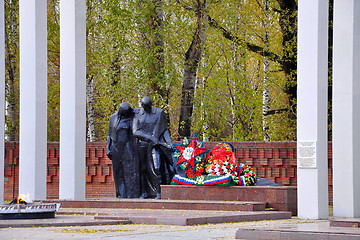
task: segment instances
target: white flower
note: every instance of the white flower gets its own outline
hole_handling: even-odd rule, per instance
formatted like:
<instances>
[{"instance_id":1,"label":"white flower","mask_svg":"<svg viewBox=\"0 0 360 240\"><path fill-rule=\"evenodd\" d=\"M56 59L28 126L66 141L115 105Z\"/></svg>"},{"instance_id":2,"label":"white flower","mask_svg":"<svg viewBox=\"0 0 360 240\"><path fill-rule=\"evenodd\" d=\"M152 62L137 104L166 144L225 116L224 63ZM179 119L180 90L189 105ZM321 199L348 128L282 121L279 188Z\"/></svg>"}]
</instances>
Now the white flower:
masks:
<instances>
[{"instance_id":1,"label":"white flower","mask_svg":"<svg viewBox=\"0 0 360 240\"><path fill-rule=\"evenodd\" d=\"M183 157L187 160L191 159L192 156L194 151L194 148L191 147L187 147L183 152Z\"/></svg>"}]
</instances>

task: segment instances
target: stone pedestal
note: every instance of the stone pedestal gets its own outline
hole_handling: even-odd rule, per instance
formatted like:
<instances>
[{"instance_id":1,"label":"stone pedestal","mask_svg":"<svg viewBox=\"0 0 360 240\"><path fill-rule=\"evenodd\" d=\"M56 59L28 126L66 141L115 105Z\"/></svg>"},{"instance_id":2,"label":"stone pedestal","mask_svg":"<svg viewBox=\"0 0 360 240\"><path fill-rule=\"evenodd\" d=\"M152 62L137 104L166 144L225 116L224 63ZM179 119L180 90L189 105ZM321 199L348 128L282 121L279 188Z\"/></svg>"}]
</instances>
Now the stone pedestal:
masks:
<instances>
[{"instance_id":1,"label":"stone pedestal","mask_svg":"<svg viewBox=\"0 0 360 240\"><path fill-rule=\"evenodd\" d=\"M293 215L297 215L297 188L289 186L290 187L281 186L277 187L261 186L198 186L176 185L162 185L161 188L162 199L179 200L195 200L218 201L237 201L262 202L266 203L266 208L272 208L279 211L291 211Z\"/></svg>"}]
</instances>

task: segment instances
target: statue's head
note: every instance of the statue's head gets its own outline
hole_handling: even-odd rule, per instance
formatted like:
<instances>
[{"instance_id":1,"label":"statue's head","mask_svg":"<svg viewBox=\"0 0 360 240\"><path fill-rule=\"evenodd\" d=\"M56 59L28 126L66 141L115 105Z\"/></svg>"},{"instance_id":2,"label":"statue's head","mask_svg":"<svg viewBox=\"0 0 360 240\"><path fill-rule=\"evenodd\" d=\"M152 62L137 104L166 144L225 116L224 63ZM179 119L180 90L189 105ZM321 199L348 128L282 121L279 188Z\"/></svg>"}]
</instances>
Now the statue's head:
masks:
<instances>
[{"instance_id":1,"label":"statue's head","mask_svg":"<svg viewBox=\"0 0 360 240\"><path fill-rule=\"evenodd\" d=\"M130 103L124 102L119 105L119 109L118 114L121 116L129 116L133 111L133 110L129 104Z\"/></svg>"},{"instance_id":2,"label":"statue's head","mask_svg":"<svg viewBox=\"0 0 360 240\"><path fill-rule=\"evenodd\" d=\"M152 104L151 98L147 96L146 96L142 98L141 103L142 106L146 112L151 112Z\"/></svg>"}]
</instances>

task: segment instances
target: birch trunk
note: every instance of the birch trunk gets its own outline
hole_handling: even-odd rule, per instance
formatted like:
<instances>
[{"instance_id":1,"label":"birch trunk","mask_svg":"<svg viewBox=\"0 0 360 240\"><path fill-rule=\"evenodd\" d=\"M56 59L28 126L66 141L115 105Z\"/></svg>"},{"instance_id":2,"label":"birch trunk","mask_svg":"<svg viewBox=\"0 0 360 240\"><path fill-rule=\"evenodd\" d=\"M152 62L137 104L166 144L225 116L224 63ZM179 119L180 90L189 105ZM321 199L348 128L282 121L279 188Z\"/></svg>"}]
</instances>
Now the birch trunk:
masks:
<instances>
[{"instance_id":1,"label":"birch trunk","mask_svg":"<svg viewBox=\"0 0 360 240\"><path fill-rule=\"evenodd\" d=\"M87 109L87 141L90 142L95 142L96 140L95 128L94 123L94 112L95 114L94 107L94 83L93 76L90 77L88 76L86 88Z\"/></svg>"},{"instance_id":2,"label":"birch trunk","mask_svg":"<svg viewBox=\"0 0 360 240\"><path fill-rule=\"evenodd\" d=\"M262 103L263 115L263 140L266 141L270 141L270 137L268 133L269 128L268 117L268 113L270 109L270 105L269 86L269 60L268 58L264 58L263 67L264 72L263 83L263 99ZM263 27L265 31L264 43L265 49L269 50L269 34L267 30L268 24L270 20L269 14L268 11L269 11L268 0L264 0L262 1L263 5L263 9L265 17L265 19L262 24Z\"/></svg>"},{"instance_id":3,"label":"birch trunk","mask_svg":"<svg viewBox=\"0 0 360 240\"><path fill-rule=\"evenodd\" d=\"M268 133L269 128L268 117L268 112L270 109L270 102L269 89L268 85L269 79L268 75L269 69L269 60L267 59L265 59L263 65L264 63L264 72L263 85L264 85L262 97L263 99L262 103L263 115L263 140L266 141L270 141L270 137Z\"/></svg>"}]
</instances>

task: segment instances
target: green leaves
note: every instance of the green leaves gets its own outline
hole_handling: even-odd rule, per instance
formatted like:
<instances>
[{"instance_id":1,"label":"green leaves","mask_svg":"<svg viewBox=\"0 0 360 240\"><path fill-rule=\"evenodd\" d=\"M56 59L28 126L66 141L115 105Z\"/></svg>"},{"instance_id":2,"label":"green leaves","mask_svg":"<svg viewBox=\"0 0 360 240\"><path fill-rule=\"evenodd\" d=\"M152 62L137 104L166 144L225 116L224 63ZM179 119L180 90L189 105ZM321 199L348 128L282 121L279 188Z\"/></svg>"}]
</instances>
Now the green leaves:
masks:
<instances>
[{"instance_id":1,"label":"green leaves","mask_svg":"<svg viewBox=\"0 0 360 240\"><path fill-rule=\"evenodd\" d=\"M204 43L195 74L194 97L192 102L193 112L190 117L191 134L198 133L201 139L218 141L225 140L263 140L263 110L262 94L266 86L269 90L269 114L266 119L271 140L295 140L295 119L293 113L278 110L289 109L294 111L296 103L296 44L296 1L255 0L239 1L225 0L206 2L206 10L209 17L205 23ZM169 116L169 127L174 140L179 127L184 127L185 121L179 124L185 62L185 54L192 42L194 33L199 26L196 11L196 2L191 0L181 1L149 1L87 0L87 80L92 80L94 99L91 103L94 109L94 122L97 141L106 141L109 116L117 110L119 104L124 101L129 102L132 107L138 107L140 99L145 95L151 95L154 105L163 108ZM48 0L48 141L59 141L59 69L60 65L59 32L59 0ZM12 139L16 140L18 129L18 87L19 83L18 28L18 1L5 1L7 42L6 75L8 110L14 111L7 116L8 135L12 134ZM265 72L264 65L265 59L269 59L269 69ZM268 80L266 85L263 80L267 76Z\"/></svg>"}]
</instances>

